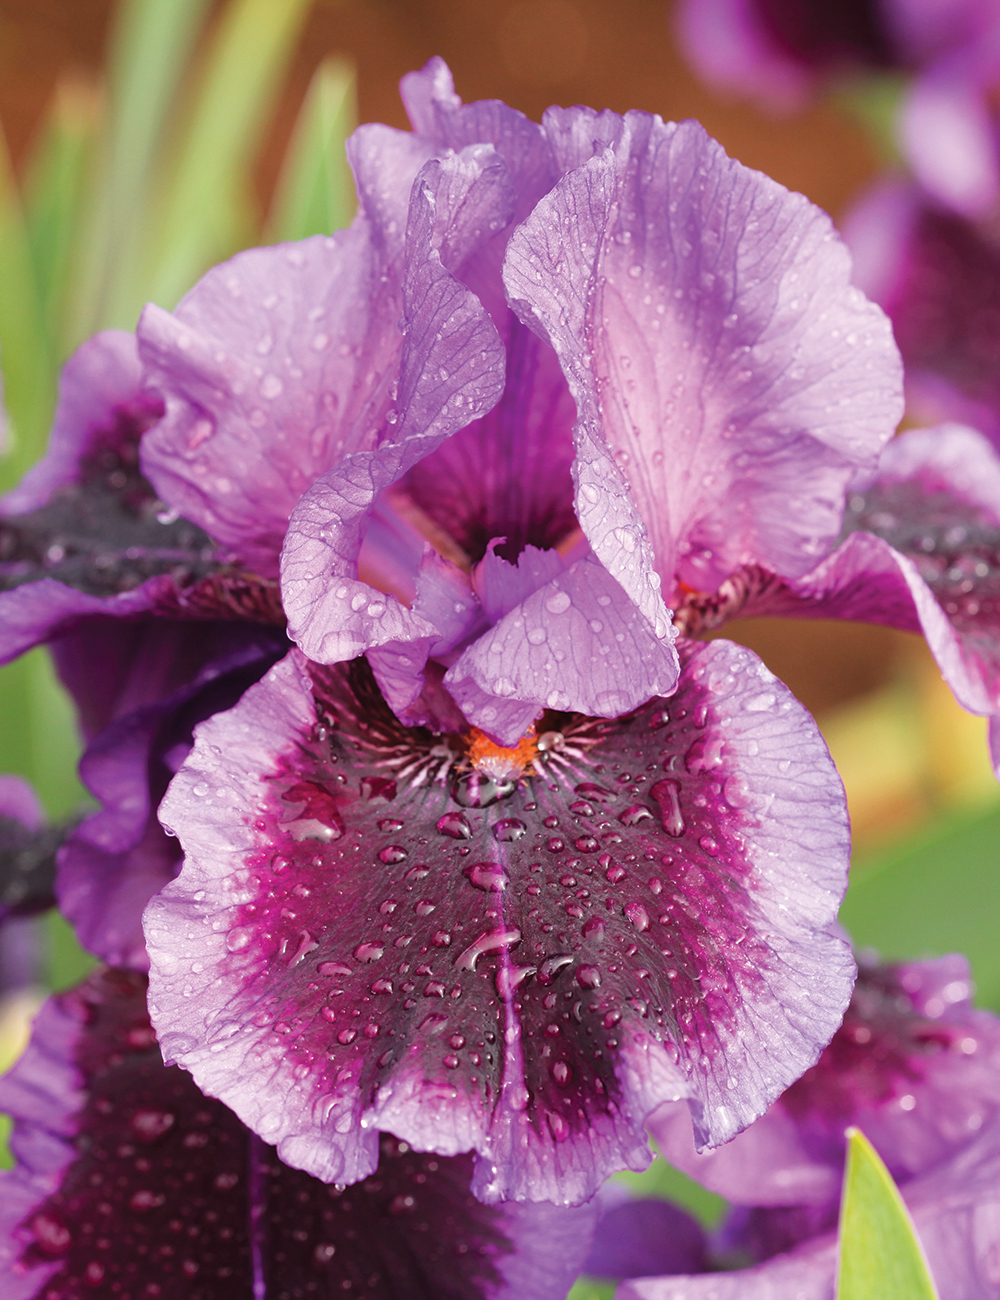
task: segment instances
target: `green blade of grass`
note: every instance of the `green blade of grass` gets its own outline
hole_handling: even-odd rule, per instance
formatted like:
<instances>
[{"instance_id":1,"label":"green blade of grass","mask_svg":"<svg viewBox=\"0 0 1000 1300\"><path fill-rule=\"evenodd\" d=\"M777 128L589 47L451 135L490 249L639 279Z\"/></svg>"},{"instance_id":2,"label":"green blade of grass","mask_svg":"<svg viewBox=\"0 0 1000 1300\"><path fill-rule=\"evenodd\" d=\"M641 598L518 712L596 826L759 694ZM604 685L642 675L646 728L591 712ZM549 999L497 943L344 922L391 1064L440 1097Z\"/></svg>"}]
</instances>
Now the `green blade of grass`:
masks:
<instances>
[{"instance_id":1,"label":"green blade of grass","mask_svg":"<svg viewBox=\"0 0 1000 1300\"><path fill-rule=\"evenodd\" d=\"M0 491L12 487L43 452L56 395L50 343L45 327L22 205L4 139L0 136L0 357L8 422L6 450L0 463Z\"/></svg>"},{"instance_id":2,"label":"green blade of grass","mask_svg":"<svg viewBox=\"0 0 1000 1300\"><path fill-rule=\"evenodd\" d=\"M74 345L101 327L134 328L137 311L134 302L143 297L137 281L143 242L151 218L152 190L175 111L179 84L186 70L208 6L208 0L124 0L111 42L109 81L109 114L101 156L95 171L73 296L74 306L66 343Z\"/></svg>"},{"instance_id":3,"label":"green blade of grass","mask_svg":"<svg viewBox=\"0 0 1000 1300\"><path fill-rule=\"evenodd\" d=\"M88 171L92 163L101 110L101 95L96 85L76 77L65 78L58 86L40 136L28 164L25 182L25 218L44 326L54 349L61 330L72 251L79 232Z\"/></svg>"},{"instance_id":4,"label":"green blade of grass","mask_svg":"<svg viewBox=\"0 0 1000 1300\"><path fill-rule=\"evenodd\" d=\"M234 0L223 16L210 47L203 74L158 207L160 215L147 268L150 298L170 309L208 267L234 252L250 234L249 170L277 90L312 0Z\"/></svg>"},{"instance_id":5,"label":"green blade of grass","mask_svg":"<svg viewBox=\"0 0 1000 1300\"><path fill-rule=\"evenodd\" d=\"M297 240L342 228L350 222L355 208L353 177L346 157L345 144L356 124L356 91L354 68L340 60L330 59L321 64L314 75L295 127L276 191L268 234L273 241Z\"/></svg>"},{"instance_id":6,"label":"green blade of grass","mask_svg":"<svg viewBox=\"0 0 1000 1300\"><path fill-rule=\"evenodd\" d=\"M938 1300L937 1293L906 1206L885 1166L869 1142L859 1130L850 1128L840 1221L837 1300L886 1300L890 1297L908 1300Z\"/></svg>"}]
</instances>

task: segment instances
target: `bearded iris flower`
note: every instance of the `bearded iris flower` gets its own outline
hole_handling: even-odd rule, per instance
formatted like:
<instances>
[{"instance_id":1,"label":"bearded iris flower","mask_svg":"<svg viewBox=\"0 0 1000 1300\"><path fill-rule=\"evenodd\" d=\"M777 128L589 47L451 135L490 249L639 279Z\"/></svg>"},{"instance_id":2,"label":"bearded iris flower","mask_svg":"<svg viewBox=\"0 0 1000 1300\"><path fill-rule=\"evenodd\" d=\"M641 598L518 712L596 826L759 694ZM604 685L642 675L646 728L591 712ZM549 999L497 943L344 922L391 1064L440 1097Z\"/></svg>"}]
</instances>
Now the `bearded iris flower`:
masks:
<instances>
[{"instance_id":1,"label":"bearded iris flower","mask_svg":"<svg viewBox=\"0 0 1000 1300\"><path fill-rule=\"evenodd\" d=\"M898 364L884 321L848 284L848 261L827 220L803 200L732 162L693 124L553 109L540 128L500 104L461 106L440 63L403 83L416 135L366 128L351 144L363 214L347 235L244 255L209 275L172 317L150 308L139 327L139 347L165 416L143 439L143 465L161 497L265 576L279 572L295 650L230 712L204 724L160 811L185 848L185 870L147 909L152 1014L163 1049L295 1164L327 1180L354 1181L373 1170L380 1128L424 1150L478 1153L473 1189L484 1199L584 1200L612 1169L648 1160L642 1120L661 1100L688 1098L702 1143L735 1134L813 1059L837 1024L851 983L851 959L833 922L846 868L846 824L839 784L812 721L750 653L725 643L675 645L665 601L713 589L740 565L760 564L792 583L809 572L837 537L846 485L871 471L899 413Z\"/></svg>"},{"instance_id":2,"label":"bearded iris flower","mask_svg":"<svg viewBox=\"0 0 1000 1300\"><path fill-rule=\"evenodd\" d=\"M60 665L94 726L84 772L103 806L62 851L60 893L89 946L112 962L150 971L150 1013L163 1053L305 1175L350 1185L374 1176L385 1140L450 1159L474 1152L469 1186L480 1200L583 1202L612 1170L649 1161L643 1119L666 1100L686 1102L701 1146L731 1139L814 1062L842 1018L855 968L834 918L846 880L848 837L842 787L812 719L749 650L690 637L736 610L751 581L806 614L845 585L816 579L842 532L845 493L874 479L901 410L899 361L884 317L849 284L849 261L827 218L805 200L727 158L695 123L552 109L538 126L500 103L461 105L440 61L403 81L414 133L362 127L350 145L361 210L350 231L242 254L208 274L172 314L149 306L135 335L95 339L70 367L51 458L7 505L9 653L56 635ZM99 642L140 646L127 690L110 690L89 656ZM897 563L874 543L851 572Z\"/></svg>"}]
</instances>

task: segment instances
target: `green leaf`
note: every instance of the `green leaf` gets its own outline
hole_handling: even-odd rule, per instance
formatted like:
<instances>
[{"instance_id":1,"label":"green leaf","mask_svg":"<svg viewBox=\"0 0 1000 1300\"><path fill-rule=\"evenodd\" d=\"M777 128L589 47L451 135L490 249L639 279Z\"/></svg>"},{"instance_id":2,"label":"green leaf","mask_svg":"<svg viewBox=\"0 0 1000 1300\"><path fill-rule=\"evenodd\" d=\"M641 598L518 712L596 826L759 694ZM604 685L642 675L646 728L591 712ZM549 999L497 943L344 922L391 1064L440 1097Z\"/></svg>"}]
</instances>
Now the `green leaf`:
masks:
<instances>
[{"instance_id":1,"label":"green leaf","mask_svg":"<svg viewBox=\"0 0 1000 1300\"><path fill-rule=\"evenodd\" d=\"M57 678L47 648L39 647L0 669L0 712L5 724L0 730L0 772L21 774L34 785L48 816L59 820L79 809L89 798L75 774L81 746L72 703Z\"/></svg>"},{"instance_id":2,"label":"green leaf","mask_svg":"<svg viewBox=\"0 0 1000 1300\"><path fill-rule=\"evenodd\" d=\"M356 207L352 174L346 158L345 143L356 124L356 86L353 66L338 60L330 59L320 65L313 77L294 130L277 187L268 236L276 242L302 239L315 234L329 233L348 224Z\"/></svg>"},{"instance_id":3,"label":"green leaf","mask_svg":"<svg viewBox=\"0 0 1000 1300\"><path fill-rule=\"evenodd\" d=\"M848 1148L840 1222L837 1300L938 1300L937 1293L906 1207L887 1169L869 1142L859 1130L848 1129Z\"/></svg>"},{"instance_id":4,"label":"green leaf","mask_svg":"<svg viewBox=\"0 0 1000 1300\"><path fill-rule=\"evenodd\" d=\"M23 210L5 142L0 133L0 356L8 421L6 453L0 460L0 491L12 487L43 452L54 405L55 383L50 343L45 326Z\"/></svg>"},{"instance_id":5,"label":"green leaf","mask_svg":"<svg viewBox=\"0 0 1000 1300\"><path fill-rule=\"evenodd\" d=\"M986 811L952 813L937 819L903 842L857 859L852 865L851 882L839 917L857 947L876 949L886 960L910 960L917 956L962 952L968 957L977 989L977 1004L1000 1012L1000 952L996 919L1000 914L1000 871L996 870L1000 846L1000 809L993 807Z\"/></svg>"},{"instance_id":6,"label":"green leaf","mask_svg":"<svg viewBox=\"0 0 1000 1300\"><path fill-rule=\"evenodd\" d=\"M251 167L278 88L312 0L233 0L223 15L208 53L205 68L169 172L169 179L157 203L160 217L143 283L149 287L145 296L170 309L210 266L232 254L252 237L254 225L249 180Z\"/></svg>"},{"instance_id":7,"label":"green leaf","mask_svg":"<svg viewBox=\"0 0 1000 1300\"><path fill-rule=\"evenodd\" d=\"M133 329L145 295L140 278L141 256L154 209L154 190L169 130L175 118L177 94L208 7L208 0L123 0L113 34L110 58L109 114L102 150L93 180L90 208L84 225L73 297L74 311L65 342L72 347L98 329L111 326Z\"/></svg>"},{"instance_id":8,"label":"green leaf","mask_svg":"<svg viewBox=\"0 0 1000 1300\"><path fill-rule=\"evenodd\" d=\"M25 213L27 233L33 259L41 313L54 350L62 328L72 252L80 231L88 171L92 164L102 105L100 93L95 84L77 77L67 77L57 87L46 120L27 167L25 185Z\"/></svg>"},{"instance_id":9,"label":"green leaf","mask_svg":"<svg viewBox=\"0 0 1000 1300\"><path fill-rule=\"evenodd\" d=\"M618 1284L613 1281L600 1280L581 1276L570 1291L566 1300L612 1300Z\"/></svg>"}]
</instances>

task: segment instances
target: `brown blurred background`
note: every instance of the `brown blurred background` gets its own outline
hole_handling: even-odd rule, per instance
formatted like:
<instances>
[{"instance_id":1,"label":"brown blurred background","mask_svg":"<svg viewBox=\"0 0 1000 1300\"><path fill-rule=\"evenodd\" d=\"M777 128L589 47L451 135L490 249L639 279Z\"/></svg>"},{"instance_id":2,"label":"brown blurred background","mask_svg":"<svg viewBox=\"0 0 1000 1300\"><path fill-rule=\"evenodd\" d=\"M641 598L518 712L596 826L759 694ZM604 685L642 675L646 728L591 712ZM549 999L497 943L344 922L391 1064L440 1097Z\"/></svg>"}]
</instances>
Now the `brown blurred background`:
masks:
<instances>
[{"instance_id":1,"label":"brown blurred background","mask_svg":"<svg viewBox=\"0 0 1000 1300\"><path fill-rule=\"evenodd\" d=\"M551 103L651 110L669 119L696 117L734 156L808 196L837 217L879 167L862 127L827 101L793 117L772 118L743 103L723 100L700 84L681 58L673 38L670 0L327 0L316 0L256 172L261 203L268 199L288 137L313 70L330 53L349 58L357 68L360 118L406 126L396 90L400 76L438 53L450 63L462 98L500 97L535 118ZM918 639L883 629L822 623L758 621L737 625L732 633L752 646L818 716L848 785L857 842L864 847L918 823L935 809L996 797L986 758L984 724L958 711ZM23 159L59 76L70 70L94 77L100 69L114 0L0 0L0 114L16 164Z\"/></svg>"}]
</instances>

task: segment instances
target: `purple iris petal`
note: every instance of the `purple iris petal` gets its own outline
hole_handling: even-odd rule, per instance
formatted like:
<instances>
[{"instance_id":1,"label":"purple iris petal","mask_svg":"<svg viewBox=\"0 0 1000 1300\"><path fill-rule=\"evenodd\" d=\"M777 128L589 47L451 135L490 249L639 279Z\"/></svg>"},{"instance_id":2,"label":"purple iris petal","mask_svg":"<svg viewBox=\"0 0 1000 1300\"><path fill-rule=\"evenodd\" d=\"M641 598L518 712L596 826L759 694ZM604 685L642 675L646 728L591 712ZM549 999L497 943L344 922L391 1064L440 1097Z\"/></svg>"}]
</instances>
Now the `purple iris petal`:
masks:
<instances>
[{"instance_id":1,"label":"purple iris petal","mask_svg":"<svg viewBox=\"0 0 1000 1300\"><path fill-rule=\"evenodd\" d=\"M223 623L177 623L164 620L115 631L132 631L126 668L114 678L119 694L104 727L85 751L80 768L82 780L102 806L67 838L60 852L57 891L62 912L72 922L83 945L103 959L119 966L144 969L147 963L140 919L147 901L177 873L181 854L176 841L166 836L156 819L156 809L171 778L190 749L193 725L234 703L288 647L281 633ZM94 672L100 693L102 673ZM82 638L79 632L72 638L75 648Z\"/></svg>"},{"instance_id":2,"label":"purple iris petal","mask_svg":"<svg viewBox=\"0 0 1000 1300\"><path fill-rule=\"evenodd\" d=\"M665 1107L649 1124L667 1158L736 1204L753 1208L728 1229L729 1239L761 1259L835 1226L845 1152L844 1130L853 1123L870 1138L896 1180L904 1186L962 1151L1000 1118L1000 1021L989 1013L971 1009L968 962L954 956L900 967L863 966L845 1020L815 1066L794 1083L760 1120L717 1151L696 1156L687 1119L680 1107Z\"/></svg>"},{"instance_id":3,"label":"purple iris petal","mask_svg":"<svg viewBox=\"0 0 1000 1300\"><path fill-rule=\"evenodd\" d=\"M158 398L143 390L135 340L128 334L108 331L82 346L65 366L49 454L3 502L0 533L0 661L10 659L39 642L65 636L100 616L120 621L151 613L196 618L237 618L274 623L283 621L274 585L218 561L213 544L201 530L164 507L139 469L139 441L163 411ZM110 633L104 623L104 634L117 645L128 640L129 632Z\"/></svg>"},{"instance_id":4,"label":"purple iris petal","mask_svg":"<svg viewBox=\"0 0 1000 1300\"><path fill-rule=\"evenodd\" d=\"M740 563L759 562L791 577L808 571L839 531L844 489L857 469L871 469L900 416L899 362L887 320L848 284L849 260L826 215L797 195L728 158L696 123L669 124L637 112L622 119L578 109L548 111L544 128L571 169L511 237L504 275L513 304L554 343L577 404L576 514L595 552L657 631L662 604L652 582L658 574L670 591L677 576L691 587L712 590Z\"/></svg>"},{"instance_id":5,"label":"purple iris petal","mask_svg":"<svg viewBox=\"0 0 1000 1300\"><path fill-rule=\"evenodd\" d=\"M467 649L444 677L446 685L469 721L494 735L503 744L514 745L542 708L583 711L594 716L615 717L641 705L652 695L669 695L677 681L677 659L672 637L658 638L615 579L594 559L588 556L538 588Z\"/></svg>"},{"instance_id":6,"label":"purple iris petal","mask_svg":"<svg viewBox=\"0 0 1000 1300\"><path fill-rule=\"evenodd\" d=\"M1000 1125L994 1122L949 1160L901 1188L942 1300L994 1300L997 1284L997 1260L1000 1255ZM624 1281L616 1293L616 1300L835 1300L836 1238L830 1231L752 1268L698 1276L665 1276Z\"/></svg>"},{"instance_id":7,"label":"purple iris petal","mask_svg":"<svg viewBox=\"0 0 1000 1300\"><path fill-rule=\"evenodd\" d=\"M642 1118L664 1099L690 1097L701 1142L720 1143L746 1124L813 1059L840 1019L854 971L833 919L846 876L847 828L839 782L812 721L750 652L716 641L689 648L679 693L616 722L555 716L535 755L402 727L384 707L362 664L323 670L292 654L231 712L201 725L195 750L169 790L161 816L185 844L186 868L146 909L153 1013L165 1050L295 1164L329 1180L354 1181L373 1168L375 1129L382 1127L424 1150L478 1150L476 1194L580 1202L613 1168L646 1163Z\"/></svg>"},{"instance_id":8,"label":"purple iris petal","mask_svg":"<svg viewBox=\"0 0 1000 1300\"><path fill-rule=\"evenodd\" d=\"M856 282L883 306L891 318L907 372L907 393L911 405L927 423L954 418L982 429L997 444L1000 439L1000 328L995 307L1000 289L1000 261L995 244L970 221L931 205L914 187L895 181L877 185L859 202L844 222L845 236L856 258Z\"/></svg>"},{"instance_id":9,"label":"purple iris petal","mask_svg":"<svg viewBox=\"0 0 1000 1300\"><path fill-rule=\"evenodd\" d=\"M332 1294L359 1288L376 1300L561 1300L586 1252L593 1212L542 1206L485 1207L468 1191L472 1160L425 1157L384 1136L377 1173L354 1189L332 1188L284 1165L220 1103L203 1097L185 1072L163 1066L145 1009L145 979L135 974L105 969L43 1008L28 1052L0 1086L0 1102L15 1118L13 1145L19 1167L0 1175L0 1280L5 1300L48 1300L95 1293L126 1293L172 1300L247 1300L263 1294Z\"/></svg>"},{"instance_id":10,"label":"purple iris petal","mask_svg":"<svg viewBox=\"0 0 1000 1300\"><path fill-rule=\"evenodd\" d=\"M705 1271L707 1263L707 1243L703 1229L690 1215L665 1200L641 1199L615 1204L601 1213L595 1232L593 1245L583 1267L585 1273L600 1277L623 1278L652 1276L661 1274L698 1273Z\"/></svg>"},{"instance_id":11,"label":"purple iris petal","mask_svg":"<svg viewBox=\"0 0 1000 1300\"><path fill-rule=\"evenodd\" d=\"M357 562L366 523L378 495L450 434L489 410L499 398L503 387L503 346L478 299L453 275L482 242L508 223L512 198L506 170L498 155L487 146L473 146L456 156L426 164L413 190L402 293L405 327L395 422L376 450L355 453L317 481L296 507L282 559L282 589L292 636L315 661L328 662L351 658L371 646L411 640L434 633L434 627L398 602L357 579Z\"/></svg>"},{"instance_id":12,"label":"purple iris petal","mask_svg":"<svg viewBox=\"0 0 1000 1300\"><path fill-rule=\"evenodd\" d=\"M22 916L46 909L54 904L55 855L68 829L63 825L47 826L37 796L29 783L16 776L2 775L0 779L0 923L12 916ZM26 982L34 978L32 971Z\"/></svg>"},{"instance_id":13,"label":"purple iris petal","mask_svg":"<svg viewBox=\"0 0 1000 1300\"><path fill-rule=\"evenodd\" d=\"M362 211L350 229L288 245L247 251L208 273L171 314L150 306L141 318L137 335L149 382L164 398L166 416L143 447L143 469L167 501L266 576L274 576L290 513L305 490L318 476L352 452L373 445L392 407L402 341L397 325L401 311L400 261L410 183L433 150L407 134L366 126L351 139L350 154L357 175Z\"/></svg>"}]
</instances>

